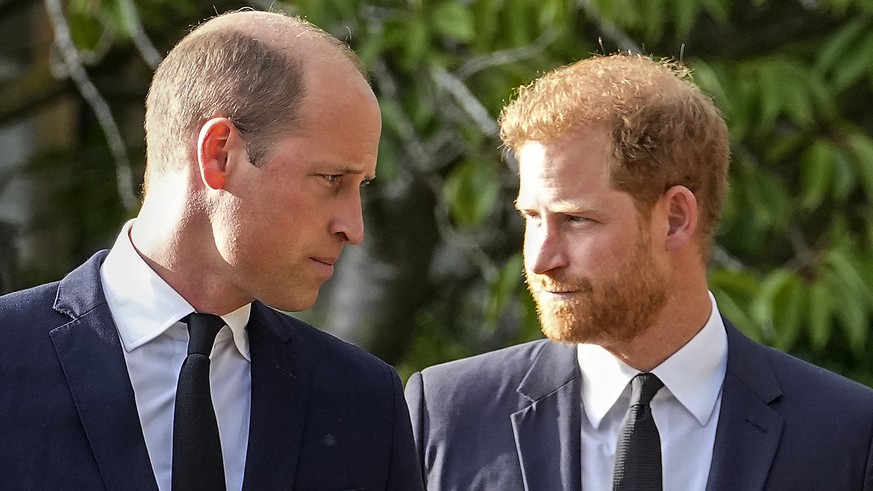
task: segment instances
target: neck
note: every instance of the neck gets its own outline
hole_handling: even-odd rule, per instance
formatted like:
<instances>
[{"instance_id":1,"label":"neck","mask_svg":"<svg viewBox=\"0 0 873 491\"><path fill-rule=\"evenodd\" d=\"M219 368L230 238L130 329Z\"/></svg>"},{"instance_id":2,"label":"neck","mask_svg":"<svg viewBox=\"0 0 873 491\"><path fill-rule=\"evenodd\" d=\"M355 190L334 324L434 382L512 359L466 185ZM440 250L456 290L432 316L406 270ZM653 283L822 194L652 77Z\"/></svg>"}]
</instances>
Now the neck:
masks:
<instances>
[{"instance_id":1,"label":"neck","mask_svg":"<svg viewBox=\"0 0 873 491\"><path fill-rule=\"evenodd\" d=\"M149 266L170 286L175 290L197 311L221 315L234 311L253 300L231 284L221 272L223 263L214 241L211 227L206 213L201 209L192 206L192 200L186 199L174 202L170 196L191 196L180 191L161 193L152 187L137 218L130 232L130 239L136 251Z\"/></svg>"}]
</instances>

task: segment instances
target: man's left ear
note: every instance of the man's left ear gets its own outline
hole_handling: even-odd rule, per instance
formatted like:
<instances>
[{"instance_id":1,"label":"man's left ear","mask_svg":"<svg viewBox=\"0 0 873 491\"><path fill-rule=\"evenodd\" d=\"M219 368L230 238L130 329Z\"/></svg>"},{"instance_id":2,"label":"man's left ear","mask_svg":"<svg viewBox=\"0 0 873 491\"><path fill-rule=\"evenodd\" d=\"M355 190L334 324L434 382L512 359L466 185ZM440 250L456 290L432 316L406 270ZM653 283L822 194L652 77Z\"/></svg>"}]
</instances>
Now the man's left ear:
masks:
<instances>
[{"instance_id":1,"label":"man's left ear","mask_svg":"<svg viewBox=\"0 0 873 491\"><path fill-rule=\"evenodd\" d=\"M665 246L668 251L680 249L692 239L696 230L698 222L698 206L695 195L686 187L681 185L677 185L668 189L661 198L667 212L669 228L666 237Z\"/></svg>"}]
</instances>

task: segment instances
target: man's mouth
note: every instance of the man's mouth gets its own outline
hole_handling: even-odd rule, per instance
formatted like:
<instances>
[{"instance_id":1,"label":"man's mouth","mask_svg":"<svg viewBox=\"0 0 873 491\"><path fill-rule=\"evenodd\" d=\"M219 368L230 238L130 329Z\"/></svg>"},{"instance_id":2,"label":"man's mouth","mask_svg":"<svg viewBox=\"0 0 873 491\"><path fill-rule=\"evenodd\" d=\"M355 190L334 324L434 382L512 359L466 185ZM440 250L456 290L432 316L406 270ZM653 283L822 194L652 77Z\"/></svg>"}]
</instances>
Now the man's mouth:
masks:
<instances>
[{"instance_id":1,"label":"man's mouth","mask_svg":"<svg viewBox=\"0 0 873 491\"><path fill-rule=\"evenodd\" d=\"M336 263L337 259L336 257L311 257L311 259L315 261L326 265L331 267Z\"/></svg>"}]
</instances>

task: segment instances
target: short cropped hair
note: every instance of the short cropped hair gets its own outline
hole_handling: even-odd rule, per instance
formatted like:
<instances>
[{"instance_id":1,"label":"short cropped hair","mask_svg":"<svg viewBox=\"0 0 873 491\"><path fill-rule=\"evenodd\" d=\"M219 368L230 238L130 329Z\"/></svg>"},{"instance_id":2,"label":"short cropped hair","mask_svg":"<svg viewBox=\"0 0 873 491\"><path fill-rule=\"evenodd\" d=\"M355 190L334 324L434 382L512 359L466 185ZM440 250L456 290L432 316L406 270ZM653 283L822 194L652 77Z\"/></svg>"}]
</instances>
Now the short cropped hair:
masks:
<instances>
[{"instance_id":1,"label":"short cropped hair","mask_svg":"<svg viewBox=\"0 0 873 491\"><path fill-rule=\"evenodd\" d=\"M192 159L200 127L211 118L221 116L231 120L245 139L249 160L258 166L273 140L280 134L295 130L301 119L301 103L305 95L304 61L283 45L274 45L232 28L193 32L175 46L156 70L147 96L145 123L148 162L147 177L150 172L186 165ZM275 13L274 25L298 30L300 34L322 39L351 61L363 75L363 67L348 46L319 28L302 19Z\"/></svg>"},{"instance_id":2,"label":"short cropped hair","mask_svg":"<svg viewBox=\"0 0 873 491\"><path fill-rule=\"evenodd\" d=\"M666 190L675 185L683 185L693 192L699 204L698 232L703 239L703 254L707 257L726 191L729 156L729 137L724 119L712 100L690 81L690 71L675 61L654 59L643 55L616 54L586 59L552 71L519 90L516 99L503 109L500 118L500 136L505 146L516 152L527 141L553 142L589 125L605 124L611 134L610 176L615 187L633 196L638 210L646 217L650 216L653 206Z\"/></svg>"}]
</instances>

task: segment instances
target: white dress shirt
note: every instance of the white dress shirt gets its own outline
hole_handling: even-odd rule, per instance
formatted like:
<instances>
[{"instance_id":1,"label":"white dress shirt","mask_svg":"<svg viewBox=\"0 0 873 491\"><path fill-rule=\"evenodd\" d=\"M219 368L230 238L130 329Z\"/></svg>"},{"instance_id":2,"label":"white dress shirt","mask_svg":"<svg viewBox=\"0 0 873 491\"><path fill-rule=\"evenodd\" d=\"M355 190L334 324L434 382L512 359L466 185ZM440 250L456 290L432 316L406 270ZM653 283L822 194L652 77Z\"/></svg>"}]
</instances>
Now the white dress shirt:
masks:
<instances>
[{"instance_id":1,"label":"white dress shirt","mask_svg":"<svg viewBox=\"0 0 873 491\"><path fill-rule=\"evenodd\" d=\"M652 411L661 438L663 476L663 490L668 491L692 491L705 489L711 463L727 360L727 335L714 298L711 293L712 313L701 331L684 346L652 371L664 384L651 403ZM585 491L610 491L618 436L622 420L630 404L630 381L638 372L598 345L580 344L576 350L582 377L582 484Z\"/></svg>"},{"instance_id":2,"label":"white dress shirt","mask_svg":"<svg viewBox=\"0 0 873 491\"><path fill-rule=\"evenodd\" d=\"M131 220L123 228L101 268L101 280L106 298L120 337L146 445L159 490L171 491L172 435L175 394L180 368L187 354L188 333L186 325L178 320L195 311L193 307L149 267L132 246L129 232L135 221ZM210 379L212 397L218 423L228 491L242 489L249 429L251 392L250 355L246 328L252 306L248 304L222 317L227 324L218 334L211 355Z\"/></svg>"}]
</instances>

